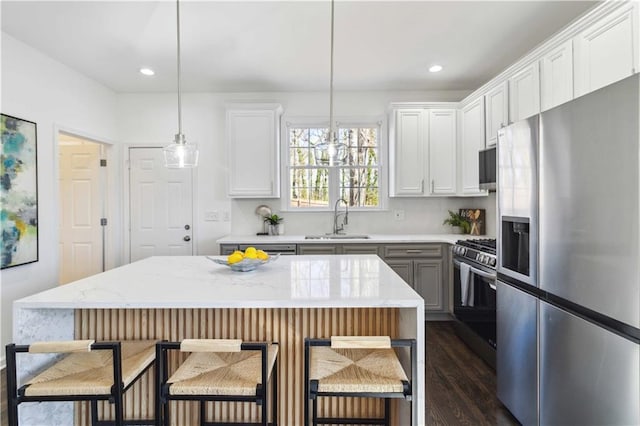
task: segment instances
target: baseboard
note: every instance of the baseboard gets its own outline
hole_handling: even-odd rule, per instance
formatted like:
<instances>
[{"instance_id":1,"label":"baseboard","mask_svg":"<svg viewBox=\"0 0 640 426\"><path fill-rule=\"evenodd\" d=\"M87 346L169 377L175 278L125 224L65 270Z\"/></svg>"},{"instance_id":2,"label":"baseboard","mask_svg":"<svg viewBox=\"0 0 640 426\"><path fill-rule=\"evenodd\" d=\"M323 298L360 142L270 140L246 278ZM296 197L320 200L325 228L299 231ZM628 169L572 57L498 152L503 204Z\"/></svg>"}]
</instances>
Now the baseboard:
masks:
<instances>
[{"instance_id":1,"label":"baseboard","mask_svg":"<svg viewBox=\"0 0 640 426\"><path fill-rule=\"evenodd\" d=\"M449 313L427 313L429 312L425 313L425 320L428 321L453 321L454 317Z\"/></svg>"}]
</instances>

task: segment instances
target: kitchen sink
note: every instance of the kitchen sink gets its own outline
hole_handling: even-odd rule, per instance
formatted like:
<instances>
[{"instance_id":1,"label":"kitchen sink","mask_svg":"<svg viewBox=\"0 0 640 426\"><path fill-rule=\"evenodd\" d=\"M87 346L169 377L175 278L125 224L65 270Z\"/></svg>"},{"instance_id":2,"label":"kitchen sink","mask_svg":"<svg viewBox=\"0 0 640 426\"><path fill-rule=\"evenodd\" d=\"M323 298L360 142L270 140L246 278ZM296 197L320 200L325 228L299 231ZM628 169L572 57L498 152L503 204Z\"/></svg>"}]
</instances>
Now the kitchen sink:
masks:
<instances>
[{"instance_id":1,"label":"kitchen sink","mask_svg":"<svg viewBox=\"0 0 640 426\"><path fill-rule=\"evenodd\" d=\"M371 237L368 235L344 234L325 234L323 235L309 235L305 236L305 239L314 239L331 240L354 239L368 239Z\"/></svg>"}]
</instances>

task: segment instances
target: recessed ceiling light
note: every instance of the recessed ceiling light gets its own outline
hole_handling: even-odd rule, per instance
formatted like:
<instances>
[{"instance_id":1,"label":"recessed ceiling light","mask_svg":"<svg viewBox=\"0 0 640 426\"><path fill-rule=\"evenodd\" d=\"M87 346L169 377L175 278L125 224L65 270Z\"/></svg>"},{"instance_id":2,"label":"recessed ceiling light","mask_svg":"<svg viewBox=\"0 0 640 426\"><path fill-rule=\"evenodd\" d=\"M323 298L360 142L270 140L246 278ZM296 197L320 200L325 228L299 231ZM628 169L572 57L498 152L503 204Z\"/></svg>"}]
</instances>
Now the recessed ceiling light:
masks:
<instances>
[{"instance_id":1,"label":"recessed ceiling light","mask_svg":"<svg viewBox=\"0 0 640 426\"><path fill-rule=\"evenodd\" d=\"M148 68L140 68L139 72L144 75L147 76L153 76L155 73L152 69Z\"/></svg>"},{"instance_id":2,"label":"recessed ceiling light","mask_svg":"<svg viewBox=\"0 0 640 426\"><path fill-rule=\"evenodd\" d=\"M435 73L440 71L444 68L440 65L434 65L429 68L429 70L430 72Z\"/></svg>"}]
</instances>

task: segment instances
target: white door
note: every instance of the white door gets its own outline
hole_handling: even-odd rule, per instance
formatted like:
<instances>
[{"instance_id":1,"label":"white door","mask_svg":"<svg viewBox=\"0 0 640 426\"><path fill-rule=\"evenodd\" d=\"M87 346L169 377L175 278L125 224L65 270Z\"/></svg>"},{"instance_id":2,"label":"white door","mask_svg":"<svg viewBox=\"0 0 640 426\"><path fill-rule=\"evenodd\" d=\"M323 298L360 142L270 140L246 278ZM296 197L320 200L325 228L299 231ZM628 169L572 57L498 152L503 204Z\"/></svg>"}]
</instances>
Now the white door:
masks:
<instances>
[{"instance_id":1,"label":"white door","mask_svg":"<svg viewBox=\"0 0 640 426\"><path fill-rule=\"evenodd\" d=\"M103 215L105 194L101 187L100 144L78 140L61 134L59 150L60 226L59 246L60 258L59 284L65 284L103 271L103 235L101 221Z\"/></svg>"},{"instance_id":2,"label":"white door","mask_svg":"<svg viewBox=\"0 0 640 426\"><path fill-rule=\"evenodd\" d=\"M129 148L130 177L130 262L156 255L192 255L192 219L192 174L190 169L169 169L164 167L162 148Z\"/></svg>"}]
</instances>

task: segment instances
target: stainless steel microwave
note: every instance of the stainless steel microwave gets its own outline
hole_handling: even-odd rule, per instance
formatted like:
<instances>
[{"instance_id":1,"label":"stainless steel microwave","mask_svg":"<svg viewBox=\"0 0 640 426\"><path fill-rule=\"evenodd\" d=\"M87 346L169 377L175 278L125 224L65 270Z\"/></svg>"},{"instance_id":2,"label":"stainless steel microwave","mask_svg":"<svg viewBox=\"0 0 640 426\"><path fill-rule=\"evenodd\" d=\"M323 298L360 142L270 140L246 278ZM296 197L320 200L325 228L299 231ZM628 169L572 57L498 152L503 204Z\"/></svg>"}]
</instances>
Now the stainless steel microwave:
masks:
<instances>
[{"instance_id":1,"label":"stainless steel microwave","mask_svg":"<svg viewBox=\"0 0 640 426\"><path fill-rule=\"evenodd\" d=\"M479 188L491 191L496 191L496 146L479 151Z\"/></svg>"}]
</instances>

